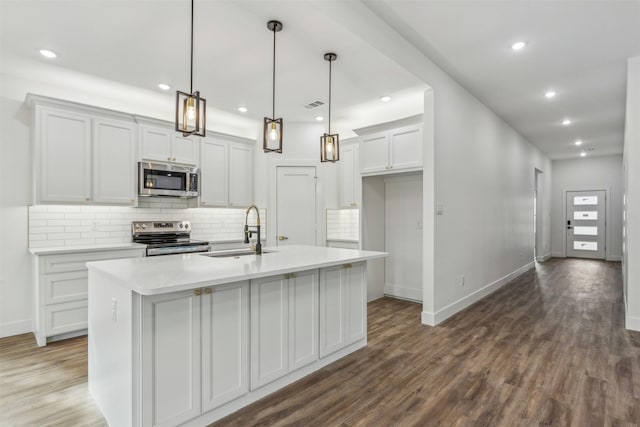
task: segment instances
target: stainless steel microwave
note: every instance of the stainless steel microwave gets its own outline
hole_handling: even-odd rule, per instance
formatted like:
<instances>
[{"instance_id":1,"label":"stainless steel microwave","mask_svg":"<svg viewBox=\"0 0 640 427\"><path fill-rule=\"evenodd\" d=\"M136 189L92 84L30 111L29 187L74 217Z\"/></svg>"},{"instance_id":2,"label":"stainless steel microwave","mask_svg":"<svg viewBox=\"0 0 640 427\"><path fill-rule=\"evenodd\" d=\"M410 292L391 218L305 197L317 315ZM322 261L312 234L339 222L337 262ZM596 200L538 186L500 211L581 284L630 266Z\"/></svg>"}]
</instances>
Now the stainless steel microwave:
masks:
<instances>
[{"instance_id":1,"label":"stainless steel microwave","mask_svg":"<svg viewBox=\"0 0 640 427\"><path fill-rule=\"evenodd\" d=\"M191 198L198 197L199 191L199 169L190 167L171 164L148 162L139 162L139 196L161 196Z\"/></svg>"}]
</instances>

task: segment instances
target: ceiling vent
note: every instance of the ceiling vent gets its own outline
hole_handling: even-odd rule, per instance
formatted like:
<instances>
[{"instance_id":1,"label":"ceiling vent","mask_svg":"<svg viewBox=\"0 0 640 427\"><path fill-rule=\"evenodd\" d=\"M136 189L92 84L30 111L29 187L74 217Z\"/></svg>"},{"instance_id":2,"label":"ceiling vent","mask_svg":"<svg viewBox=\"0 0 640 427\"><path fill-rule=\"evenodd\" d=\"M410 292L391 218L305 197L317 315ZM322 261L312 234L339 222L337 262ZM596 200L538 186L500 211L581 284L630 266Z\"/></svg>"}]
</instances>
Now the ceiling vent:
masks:
<instances>
[{"instance_id":1,"label":"ceiling vent","mask_svg":"<svg viewBox=\"0 0 640 427\"><path fill-rule=\"evenodd\" d=\"M309 109L313 109L318 107L324 105L324 102L317 100L315 100L305 105L305 108Z\"/></svg>"}]
</instances>

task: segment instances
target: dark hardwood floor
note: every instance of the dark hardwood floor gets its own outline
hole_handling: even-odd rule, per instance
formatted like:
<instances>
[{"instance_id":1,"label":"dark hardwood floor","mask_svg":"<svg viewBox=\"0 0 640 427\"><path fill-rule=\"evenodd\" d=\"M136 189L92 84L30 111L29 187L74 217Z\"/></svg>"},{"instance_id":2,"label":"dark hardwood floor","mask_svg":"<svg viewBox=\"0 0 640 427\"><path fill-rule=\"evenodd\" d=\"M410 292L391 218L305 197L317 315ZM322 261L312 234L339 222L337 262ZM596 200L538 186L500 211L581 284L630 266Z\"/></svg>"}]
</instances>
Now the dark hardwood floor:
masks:
<instances>
[{"instance_id":1,"label":"dark hardwood floor","mask_svg":"<svg viewBox=\"0 0 640 427\"><path fill-rule=\"evenodd\" d=\"M369 303L369 343L367 347L219 421L216 426L290 425L311 426L465 426L470 425L502 426L533 425L586 426L640 426L640 333L625 331L620 263L571 259L552 259L435 328L419 324L421 305L385 298ZM74 339L37 348L30 334L0 340L0 425L100 425L104 422L86 389L86 338Z\"/></svg>"}]
</instances>

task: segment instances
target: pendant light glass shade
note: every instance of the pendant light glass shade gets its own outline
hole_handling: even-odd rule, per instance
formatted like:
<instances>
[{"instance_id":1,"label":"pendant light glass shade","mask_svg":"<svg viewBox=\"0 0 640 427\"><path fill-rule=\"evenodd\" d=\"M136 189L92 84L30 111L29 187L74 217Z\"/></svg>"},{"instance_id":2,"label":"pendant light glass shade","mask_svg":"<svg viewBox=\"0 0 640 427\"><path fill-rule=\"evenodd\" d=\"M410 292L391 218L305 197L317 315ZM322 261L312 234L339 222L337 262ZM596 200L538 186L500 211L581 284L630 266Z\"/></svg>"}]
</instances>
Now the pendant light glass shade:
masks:
<instances>
[{"instance_id":1,"label":"pendant light glass shade","mask_svg":"<svg viewBox=\"0 0 640 427\"><path fill-rule=\"evenodd\" d=\"M330 129L331 121L331 63L337 59L337 55L334 53L326 53L323 58L329 62L329 92L328 115L328 131L321 136L320 140L321 154L320 152L321 162L335 162L339 160L339 134L331 134L331 127Z\"/></svg>"},{"instance_id":2,"label":"pendant light glass shade","mask_svg":"<svg viewBox=\"0 0 640 427\"><path fill-rule=\"evenodd\" d=\"M283 122L282 118L275 118L275 66L276 44L276 33L283 29L282 23L278 21L272 20L267 23L267 28L273 32L273 63L272 86L272 118L266 117L264 119L264 127L263 131L264 135L263 144L263 148L264 152L273 152L282 153L283 127Z\"/></svg>"},{"instance_id":3,"label":"pendant light glass shade","mask_svg":"<svg viewBox=\"0 0 640 427\"><path fill-rule=\"evenodd\" d=\"M200 96L199 91L193 91L193 44L194 0L191 0L191 34L190 67L190 93L179 91L176 92L176 109L175 130L183 133L183 137L192 135L201 136L205 136L206 126L206 100Z\"/></svg>"}]
</instances>

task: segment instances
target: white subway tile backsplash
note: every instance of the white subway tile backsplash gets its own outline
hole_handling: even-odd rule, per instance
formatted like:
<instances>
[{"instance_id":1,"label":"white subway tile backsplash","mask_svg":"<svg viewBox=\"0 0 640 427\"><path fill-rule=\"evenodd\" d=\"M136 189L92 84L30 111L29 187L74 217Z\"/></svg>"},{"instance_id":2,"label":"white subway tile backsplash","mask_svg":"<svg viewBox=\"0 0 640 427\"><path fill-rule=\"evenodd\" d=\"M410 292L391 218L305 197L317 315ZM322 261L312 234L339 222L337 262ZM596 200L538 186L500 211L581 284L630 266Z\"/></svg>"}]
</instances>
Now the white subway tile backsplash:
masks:
<instances>
[{"instance_id":1,"label":"white subway tile backsplash","mask_svg":"<svg viewBox=\"0 0 640 427\"><path fill-rule=\"evenodd\" d=\"M359 241L359 209L326 209L326 236L327 240L348 240Z\"/></svg>"},{"instance_id":2,"label":"white subway tile backsplash","mask_svg":"<svg viewBox=\"0 0 640 427\"><path fill-rule=\"evenodd\" d=\"M192 222L192 238L214 242L241 242L244 238L243 229L246 213L245 209L215 208L186 208L188 203L178 200L177 204L168 199L165 201L146 202L147 206L155 203L155 207L129 207L41 205L29 207L29 247L79 246L112 243L125 243L131 240L130 222L148 220L187 220ZM267 215L265 209L260 209L262 229L262 238L266 240L266 229ZM255 214L252 210L249 215L249 224L255 224ZM176 206L185 206L185 208L176 208Z\"/></svg>"}]
</instances>

